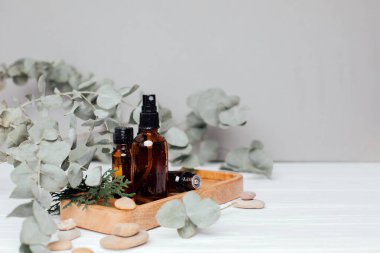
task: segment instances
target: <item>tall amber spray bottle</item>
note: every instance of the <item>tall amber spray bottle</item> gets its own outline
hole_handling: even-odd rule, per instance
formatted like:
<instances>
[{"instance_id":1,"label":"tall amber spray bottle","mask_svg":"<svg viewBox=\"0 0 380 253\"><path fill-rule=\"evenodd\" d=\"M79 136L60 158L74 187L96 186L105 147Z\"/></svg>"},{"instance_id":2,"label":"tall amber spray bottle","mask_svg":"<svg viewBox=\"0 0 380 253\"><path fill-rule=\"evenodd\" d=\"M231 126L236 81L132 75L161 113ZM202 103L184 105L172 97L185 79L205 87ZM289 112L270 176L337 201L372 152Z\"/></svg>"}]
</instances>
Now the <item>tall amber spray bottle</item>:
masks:
<instances>
[{"instance_id":1,"label":"tall amber spray bottle","mask_svg":"<svg viewBox=\"0 0 380 253\"><path fill-rule=\"evenodd\" d=\"M132 154L132 150L131 148L133 140L133 128L129 127L116 127L114 131L113 139L114 143L114 149L112 155L112 167L114 171L114 175L122 175L131 182L128 186L127 193L131 193L134 192L133 186L133 182L134 176L133 177Z\"/></svg>"},{"instance_id":2,"label":"tall amber spray bottle","mask_svg":"<svg viewBox=\"0 0 380 253\"><path fill-rule=\"evenodd\" d=\"M139 131L132 144L132 151L134 171L134 188L137 195L136 197L139 202L146 202L156 200L167 196L168 166L168 146L165 138L158 133L159 125L159 116L157 111L155 95L143 95L143 100L142 109L140 116Z\"/></svg>"}]
</instances>

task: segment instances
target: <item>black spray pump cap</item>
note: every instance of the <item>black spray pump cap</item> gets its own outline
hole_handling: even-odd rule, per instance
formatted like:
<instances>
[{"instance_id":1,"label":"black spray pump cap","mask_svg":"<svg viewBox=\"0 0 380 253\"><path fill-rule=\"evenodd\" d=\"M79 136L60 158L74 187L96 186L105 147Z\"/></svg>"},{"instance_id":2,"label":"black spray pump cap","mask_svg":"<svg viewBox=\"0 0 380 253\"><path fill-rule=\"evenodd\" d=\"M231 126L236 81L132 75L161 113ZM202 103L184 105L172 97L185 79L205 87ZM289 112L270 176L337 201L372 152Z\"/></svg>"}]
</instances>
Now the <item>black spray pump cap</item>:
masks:
<instances>
[{"instance_id":1,"label":"black spray pump cap","mask_svg":"<svg viewBox=\"0 0 380 253\"><path fill-rule=\"evenodd\" d=\"M158 129L159 127L159 116L157 110L156 102L156 98L154 94L150 95L143 95L143 97L142 102L143 100L142 109L140 115L140 121L139 128L142 129Z\"/></svg>"},{"instance_id":2,"label":"black spray pump cap","mask_svg":"<svg viewBox=\"0 0 380 253\"><path fill-rule=\"evenodd\" d=\"M133 140L133 128L131 127L116 127L114 132L113 139L114 143L117 144L131 144Z\"/></svg>"}]
</instances>

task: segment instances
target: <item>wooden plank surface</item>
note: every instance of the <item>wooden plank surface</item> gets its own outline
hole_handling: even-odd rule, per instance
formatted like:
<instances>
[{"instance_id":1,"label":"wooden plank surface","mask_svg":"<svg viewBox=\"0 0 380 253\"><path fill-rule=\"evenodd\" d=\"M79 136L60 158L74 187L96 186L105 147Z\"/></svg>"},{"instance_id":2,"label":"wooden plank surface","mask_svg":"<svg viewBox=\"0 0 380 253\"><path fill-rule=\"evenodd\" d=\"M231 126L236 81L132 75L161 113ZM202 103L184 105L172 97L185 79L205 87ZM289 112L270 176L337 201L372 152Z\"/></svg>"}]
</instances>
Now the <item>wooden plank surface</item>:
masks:
<instances>
[{"instance_id":1,"label":"wooden plank surface","mask_svg":"<svg viewBox=\"0 0 380 253\"><path fill-rule=\"evenodd\" d=\"M175 229L164 228L160 227L149 231L150 240L147 244L127 251L137 253L163 253L174 252L197 253L219 253L223 252L256 253L380 253L380 164L340 163L276 163L272 179L268 179L263 176L244 173L244 189L255 191L258 199L266 201L266 208L259 210L245 210L233 208L224 209L217 223L206 229L201 229L197 235L190 239L183 239L179 238ZM8 199L14 186L9 177L11 166L1 165L0 183L0 253L7 253L18 252L19 242L19 234L23 219L5 217L17 205L28 201L20 199ZM111 253L116 251L105 250L100 247L99 240L105 236L99 233L81 229L82 236L72 242L75 247L89 247L98 253ZM210 164L204 167L208 169L217 169L219 164ZM52 240L56 239L55 235Z\"/></svg>"},{"instance_id":2,"label":"wooden plank surface","mask_svg":"<svg viewBox=\"0 0 380 253\"><path fill-rule=\"evenodd\" d=\"M165 203L171 200L182 198L185 193L181 193L169 197L141 205L137 205L136 209L132 210L119 210L112 206L91 205L86 209L80 206L73 205L67 208L63 208L68 201L63 201L61 204L61 219L73 218L76 222L78 227L102 233L111 234L113 225L119 223L137 223L144 229L148 230L159 226L155 218L155 216L159 208ZM202 179L202 184L201 188L195 191L203 198L210 198L221 204L225 203L234 199L238 198L243 189L243 179L241 175L236 173L220 171L213 171L199 170L196 172Z\"/></svg>"}]
</instances>

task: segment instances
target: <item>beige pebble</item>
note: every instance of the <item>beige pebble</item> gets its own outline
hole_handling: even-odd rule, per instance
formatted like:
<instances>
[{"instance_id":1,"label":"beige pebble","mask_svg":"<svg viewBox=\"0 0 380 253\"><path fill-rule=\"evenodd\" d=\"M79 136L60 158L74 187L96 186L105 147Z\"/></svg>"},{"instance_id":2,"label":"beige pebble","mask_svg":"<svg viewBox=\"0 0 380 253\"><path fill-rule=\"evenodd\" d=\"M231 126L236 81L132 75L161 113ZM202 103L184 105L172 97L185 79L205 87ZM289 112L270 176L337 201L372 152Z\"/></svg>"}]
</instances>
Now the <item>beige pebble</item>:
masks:
<instances>
[{"instance_id":1,"label":"beige pebble","mask_svg":"<svg viewBox=\"0 0 380 253\"><path fill-rule=\"evenodd\" d=\"M138 224L134 223L118 223L113 226L113 229L112 234L117 236L124 237L129 237L135 235L139 232L140 228L140 227Z\"/></svg>"},{"instance_id":2,"label":"beige pebble","mask_svg":"<svg viewBox=\"0 0 380 253\"><path fill-rule=\"evenodd\" d=\"M134 209L136 208L136 204L135 204L134 200L131 199L127 197L123 197L121 198L116 200L115 203L115 207L119 209L128 210Z\"/></svg>"},{"instance_id":3,"label":"beige pebble","mask_svg":"<svg viewBox=\"0 0 380 253\"><path fill-rule=\"evenodd\" d=\"M70 241L79 237L80 237L81 234L79 229L77 228L75 228L71 230L62 231L58 231L57 235L60 240L66 241Z\"/></svg>"},{"instance_id":4,"label":"beige pebble","mask_svg":"<svg viewBox=\"0 0 380 253\"><path fill-rule=\"evenodd\" d=\"M254 209L261 209L265 207L265 203L263 201L259 200L239 200L235 202L234 201L233 206L237 208Z\"/></svg>"},{"instance_id":5,"label":"beige pebble","mask_svg":"<svg viewBox=\"0 0 380 253\"><path fill-rule=\"evenodd\" d=\"M148 232L144 231L145 230L140 230L138 234L131 237L121 237L113 235L110 235L103 238L100 241L101 246L106 249L117 250L122 250L127 249L141 245L147 242L149 237Z\"/></svg>"},{"instance_id":6,"label":"beige pebble","mask_svg":"<svg viewBox=\"0 0 380 253\"><path fill-rule=\"evenodd\" d=\"M62 231L68 230L72 230L72 229L76 228L76 224L74 220L70 218L69 219L63 220L58 224L58 229Z\"/></svg>"},{"instance_id":7,"label":"beige pebble","mask_svg":"<svg viewBox=\"0 0 380 253\"><path fill-rule=\"evenodd\" d=\"M256 193L255 192L251 192L247 191L248 192L242 192L240 196L241 199L244 200L252 200L256 197Z\"/></svg>"},{"instance_id":8,"label":"beige pebble","mask_svg":"<svg viewBox=\"0 0 380 253\"><path fill-rule=\"evenodd\" d=\"M70 241L66 241L60 240L62 241L56 241L50 242L47 246L50 251L59 251L70 250L72 247L72 242Z\"/></svg>"},{"instance_id":9,"label":"beige pebble","mask_svg":"<svg viewBox=\"0 0 380 253\"><path fill-rule=\"evenodd\" d=\"M74 248L72 251L72 253L94 253L94 251L92 249L84 247L77 247L79 248Z\"/></svg>"}]
</instances>

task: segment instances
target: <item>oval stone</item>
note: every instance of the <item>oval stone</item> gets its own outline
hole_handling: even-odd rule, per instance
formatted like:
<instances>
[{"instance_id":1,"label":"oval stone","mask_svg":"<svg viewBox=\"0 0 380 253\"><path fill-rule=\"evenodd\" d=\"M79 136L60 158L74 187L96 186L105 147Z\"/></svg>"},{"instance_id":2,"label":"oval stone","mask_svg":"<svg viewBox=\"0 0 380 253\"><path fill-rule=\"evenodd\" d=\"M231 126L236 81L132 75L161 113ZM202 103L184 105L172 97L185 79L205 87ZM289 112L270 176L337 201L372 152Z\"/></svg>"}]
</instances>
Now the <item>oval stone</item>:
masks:
<instances>
[{"instance_id":1,"label":"oval stone","mask_svg":"<svg viewBox=\"0 0 380 253\"><path fill-rule=\"evenodd\" d=\"M264 202L260 200L239 200L235 202L234 201L233 206L237 208L252 209L261 209L265 207L265 202Z\"/></svg>"},{"instance_id":2,"label":"oval stone","mask_svg":"<svg viewBox=\"0 0 380 253\"><path fill-rule=\"evenodd\" d=\"M241 199L244 200L252 200L256 197L256 193L254 192L246 191L248 192L242 192L240 196Z\"/></svg>"},{"instance_id":3,"label":"oval stone","mask_svg":"<svg viewBox=\"0 0 380 253\"><path fill-rule=\"evenodd\" d=\"M134 223L118 223L113 226L113 229L112 234L117 236L124 237L129 237L135 235L139 232L140 228L140 227L138 224Z\"/></svg>"},{"instance_id":4,"label":"oval stone","mask_svg":"<svg viewBox=\"0 0 380 253\"><path fill-rule=\"evenodd\" d=\"M71 230L62 231L58 231L57 235L60 240L65 241L70 241L79 237L80 237L81 233L79 229L77 228L75 228Z\"/></svg>"},{"instance_id":5,"label":"oval stone","mask_svg":"<svg viewBox=\"0 0 380 253\"><path fill-rule=\"evenodd\" d=\"M143 244L147 242L149 237L148 233L144 230L140 230L138 234L131 237L121 237L113 235L110 235L103 238L100 241L101 246L106 249L117 250L123 250L135 247Z\"/></svg>"},{"instance_id":6,"label":"oval stone","mask_svg":"<svg viewBox=\"0 0 380 253\"><path fill-rule=\"evenodd\" d=\"M70 218L69 219L63 220L57 225L58 229L62 231L68 230L72 230L72 229L76 228L76 224L74 220Z\"/></svg>"},{"instance_id":7,"label":"oval stone","mask_svg":"<svg viewBox=\"0 0 380 253\"><path fill-rule=\"evenodd\" d=\"M92 249L84 247L77 247L79 248L74 248L72 251L72 253L94 253L94 251Z\"/></svg>"},{"instance_id":8,"label":"oval stone","mask_svg":"<svg viewBox=\"0 0 380 253\"><path fill-rule=\"evenodd\" d=\"M114 204L116 208L125 210L129 210L134 209L136 208L136 204L135 204L134 200L131 199L127 197L123 197L118 199L117 199Z\"/></svg>"},{"instance_id":9,"label":"oval stone","mask_svg":"<svg viewBox=\"0 0 380 253\"><path fill-rule=\"evenodd\" d=\"M59 251L70 250L72 247L72 242L70 241L53 241L48 244L47 247L50 251Z\"/></svg>"}]
</instances>

